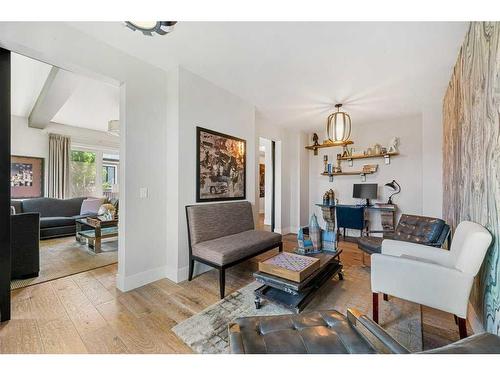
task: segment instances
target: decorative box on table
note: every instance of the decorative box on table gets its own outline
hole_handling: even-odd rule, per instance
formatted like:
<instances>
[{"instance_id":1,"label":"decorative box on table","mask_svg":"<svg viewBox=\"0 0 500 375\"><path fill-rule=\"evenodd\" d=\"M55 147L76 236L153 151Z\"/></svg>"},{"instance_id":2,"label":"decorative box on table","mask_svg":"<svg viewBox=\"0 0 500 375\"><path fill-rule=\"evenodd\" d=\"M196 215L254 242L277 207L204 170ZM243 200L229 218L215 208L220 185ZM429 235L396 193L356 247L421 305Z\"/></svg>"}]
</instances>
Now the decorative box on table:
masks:
<instances>
[{"instance_id":1,"label":"decorative box on table","mask_svg":"<svg viewBox=\"0 0 500 375\"><path fill-rule=\"evenodd\" d=\"M296 282L300 283L320 267L320 259L284 252L272 257L258 264L260 273L262 272Z\"/></svg>"}]
</instances>

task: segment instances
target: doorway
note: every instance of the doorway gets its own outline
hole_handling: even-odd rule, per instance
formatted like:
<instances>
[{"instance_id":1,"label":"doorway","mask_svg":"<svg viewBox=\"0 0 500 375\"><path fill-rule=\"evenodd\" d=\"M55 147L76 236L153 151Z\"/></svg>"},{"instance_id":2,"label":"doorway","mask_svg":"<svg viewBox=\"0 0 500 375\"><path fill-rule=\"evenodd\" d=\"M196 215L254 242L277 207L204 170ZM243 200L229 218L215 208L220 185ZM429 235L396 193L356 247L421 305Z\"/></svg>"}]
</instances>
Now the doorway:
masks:
<instances>
[{"instance_id":1,"label":"doorway","mask_svg":"<svg viewBox=\"0 0 500 375\"><path fill-rule=\"evenodd\" d=\"M276 202L275 198L276 186L276 142L267 138L259 137L259 188L258 211L258 225L259 229L274 232L276 228Z\"/></svg>"}]
</instances>

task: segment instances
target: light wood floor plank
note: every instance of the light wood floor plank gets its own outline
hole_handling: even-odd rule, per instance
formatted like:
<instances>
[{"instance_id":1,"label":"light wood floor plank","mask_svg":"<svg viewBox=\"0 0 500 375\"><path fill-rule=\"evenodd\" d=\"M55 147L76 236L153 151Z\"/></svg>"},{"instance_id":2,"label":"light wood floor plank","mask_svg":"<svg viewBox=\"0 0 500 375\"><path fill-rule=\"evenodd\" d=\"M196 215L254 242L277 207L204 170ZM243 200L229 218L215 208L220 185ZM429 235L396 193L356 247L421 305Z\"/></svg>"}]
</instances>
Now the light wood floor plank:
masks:
<instances>
[{"instance_id":1,"label":"light wood floor plank","mask_svg":"<svg viewBox=\"0 0 500 375\"><path fill-rule=\"evenodd\" d=\"M0 324L0 353L18 354L27 353L44 353L43 347L35 319L16 319L11 321Z\"/></svg>"},{"instance_id":2,"label":"light wood floor plank","mask_svg":"<svg viewBox=\"0 0 500 375\"><path fill-rule=\"evenodd\" d=\"M87 272L78 274L71 277L91 302L95 306L114 300L114 296L104 287L102 283L97 280L91 273Z\"/></svg>"},{"instance_id":3,"label":"light wood floor plank","mask_svg":"<svg viewBox=\"0 0 500 375\"><path fill-rule=\"evenodd\" d=\"M81 336L88 334L92 332L96 332L107 327L107 323L90 301L82 291L71 278L65 278L52 282L56 294L66 310L67 314L71 320Z\"/></svg>"},{"instance_id":4,"label":"light wood floor plank","mask_svg":"<svg viewBox=\"0 0 500 375\"><path fill-rule=\"evenodd\" d=\"M78 332L69 317L65 316L65 317L49 320L37 320L37 323L44 349L45 353L52 354L83 354L88 352Z\"/></svg>"}]
</instances>

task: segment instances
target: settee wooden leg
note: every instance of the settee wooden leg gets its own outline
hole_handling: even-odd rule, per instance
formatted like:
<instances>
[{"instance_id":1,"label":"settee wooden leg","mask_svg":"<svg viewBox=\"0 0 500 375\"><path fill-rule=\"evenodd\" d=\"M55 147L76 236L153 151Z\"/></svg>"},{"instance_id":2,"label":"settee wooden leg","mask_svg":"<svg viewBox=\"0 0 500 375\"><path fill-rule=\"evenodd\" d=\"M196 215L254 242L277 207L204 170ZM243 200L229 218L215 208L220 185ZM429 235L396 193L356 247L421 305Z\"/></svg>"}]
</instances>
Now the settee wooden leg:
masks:
<instances>
[{"instance_id":1,"label":"settee wooden leg","mask_svg":"<svg viewBox=\"0 0 500 375\"><path fill-rule=\"evenodd\" d=\"M458 317L458 322L460 339L463 339L467 337L466 319Z\"/></svg>"},{"instance_id":2,"label":"settee wooden leg","mask_svg":"<svg viewBox=\"0 0 500 375\"><path fill-rule=\"evenodd\" d=\"M388 295L384 293L383 295L383 299L384 301L388 301Z\"/></svg>"},{"instance_id":3,"label":"settee wooden leg","mask_svg":"<svg viewBox=\"0 0 500 375\"><path fill-rule=\"evenodd\" d=\"M279 247L279 252L283 252L283 244L284 243L280 242Z\"/></svg>"},{"instance_id":4,"label":"settee wooden leg","mask_svg":"<svg viewBox=\"0 0 500 375\"><path fill-rule=\"evenodd\" d=\"M195 260L191 259L189 261L189 270L188 281L191 281L193 279L194 267L194 261Z\"/></svg>"},{"instance_id":5,"label":"settee wooden leg","mask_svg":"<svg viewBox=\"0 0 500 375\"><path fill-rule=\"evenodd\" d=\"M220 298L223 299L225 295L225 269L219 269L219 274Z\"/></svg>"},{"instance_id":6,"label":"settee wooden leg","mask_svg":"<svg viewBox=\"0 0 500 375\"><path fill-rule=\"evenodd\" d=\"M372 309L373 307L372 315L373 319L377 324L379 321L379 308L378 293L372 293Z\"/></svg>"}]
</instances>

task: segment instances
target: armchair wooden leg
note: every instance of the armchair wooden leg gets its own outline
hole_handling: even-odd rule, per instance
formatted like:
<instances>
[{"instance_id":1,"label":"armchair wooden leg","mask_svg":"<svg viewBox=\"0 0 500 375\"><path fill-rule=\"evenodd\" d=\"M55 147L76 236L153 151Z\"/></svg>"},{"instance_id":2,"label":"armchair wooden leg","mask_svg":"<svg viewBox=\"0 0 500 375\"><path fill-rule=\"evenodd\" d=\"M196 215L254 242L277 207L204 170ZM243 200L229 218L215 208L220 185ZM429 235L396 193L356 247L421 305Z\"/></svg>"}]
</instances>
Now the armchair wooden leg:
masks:
<instances>
[{"instance_id":1,"label":"armchair wooden leg","mask_svg":"<svg viewBox=\"0 0 500 375\"><path fill-rule=\"evenodd\" d=\"M283 252L283 244L284 243L280 242L279 247L279 252Z\"/></svg>"},{"instance_id":2,"label":"armchair wooden leg","mask_svg":"<svg viewBox=\"0 0 500 375\"><path fill-rule=\"evenodd\" d=\"M372 293L372 301L373 305L372 306L373 310L373 314L372 316L373 320L377 323L379 322L379 308L378 293Z\"/></svg>"},{"instance_id":3,"label":"armchair wooden leg","mask_svg":"<svg viewBox=\"0 0 500 375\"><path fill-rule=\"evenodd\" d=\"M219 269L219 274L220 298L223 299L225 295L225 269Z\"/></svg>"},{"instance_id":4,"label":"armchair wooden leg","mask_svg":"<svg viewBox=\"0 0 500 375\"><path fill-rule=\"evenodd\" d=\"M195 260L191 259L189 261L189 271L188 280L191 281L193 277L194 267L194 261Z\"/></svg>"},{"instance_id":5,"label":"armchair wooden leg","mask_svg":"<svg viewBox=\"0 0 500 375\"><path fill-rule=\"evenodd\" d=\"M467 337L466 319L458 317L458 322L460 339L463 339Z\"/></svg>"},{"instance_id":6,"label":"armchair wooden leg","mask_svg":"<svg viewBox=\"0 0 500 375\"><path fill-rule=\"evenodd\" d=\"M388 301L388 295L384 293L383 295L383 299L384 301Z\"/></svg>"}]
</instances>

